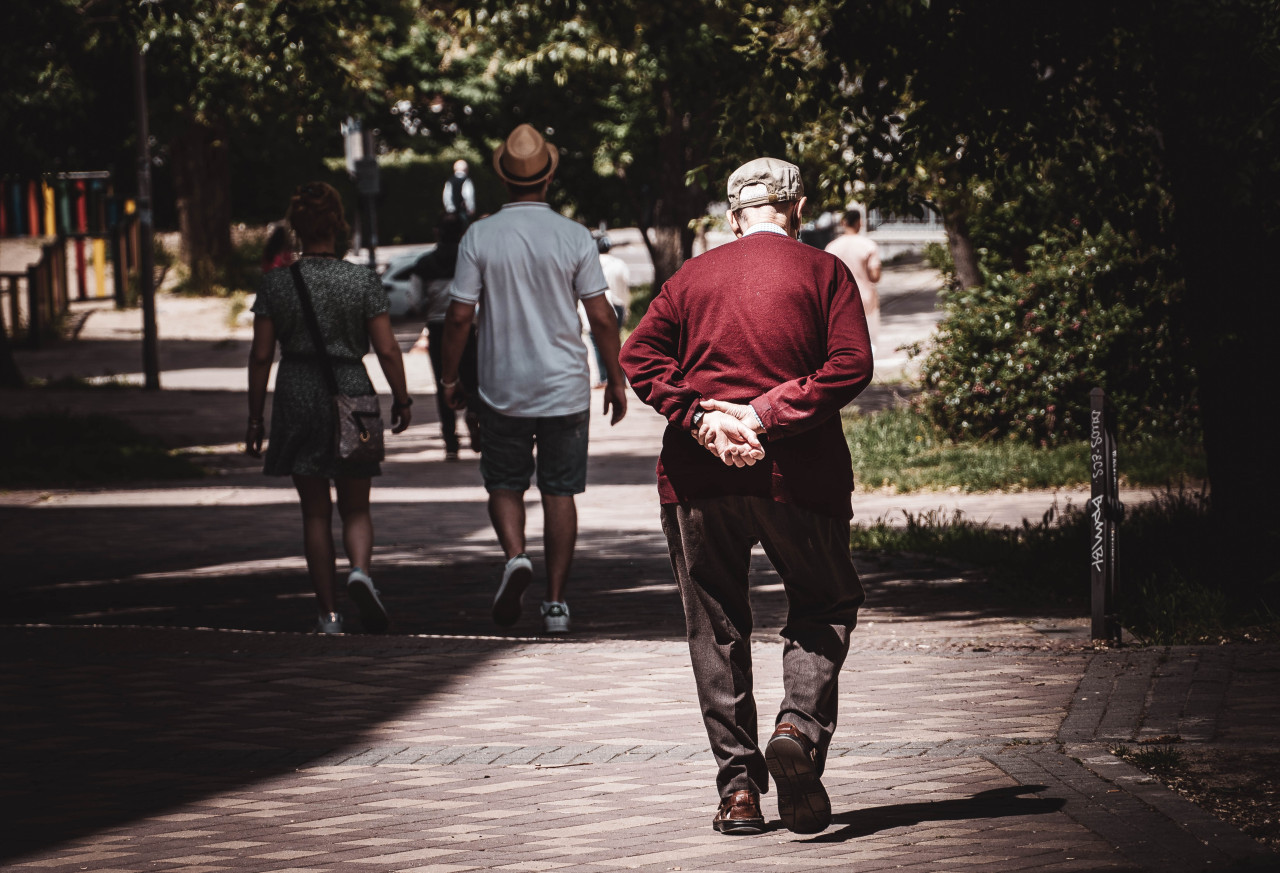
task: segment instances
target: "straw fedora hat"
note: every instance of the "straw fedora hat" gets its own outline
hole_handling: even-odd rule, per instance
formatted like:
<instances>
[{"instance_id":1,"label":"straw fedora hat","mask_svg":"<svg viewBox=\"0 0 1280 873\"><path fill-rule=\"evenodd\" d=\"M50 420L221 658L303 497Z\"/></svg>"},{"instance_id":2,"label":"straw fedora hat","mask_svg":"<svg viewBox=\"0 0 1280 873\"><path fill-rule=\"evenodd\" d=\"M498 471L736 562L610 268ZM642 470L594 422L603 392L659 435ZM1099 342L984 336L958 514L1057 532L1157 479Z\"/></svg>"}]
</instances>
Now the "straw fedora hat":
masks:
<instances>
[{"instance_id":1,"label":"straw fedora hat","mask_svg":"<svg viewBox=\"0 0 1280 873\"><path fill-rule=\"evenodd\" d=\"M496 149L493 158L493 166L498 176L508 183L523 186L536 185L548 178L557 168L559 157L558 149L548 142L530 124L522 123L514 129L503 144Z\"/></svg>"}]
</instances>

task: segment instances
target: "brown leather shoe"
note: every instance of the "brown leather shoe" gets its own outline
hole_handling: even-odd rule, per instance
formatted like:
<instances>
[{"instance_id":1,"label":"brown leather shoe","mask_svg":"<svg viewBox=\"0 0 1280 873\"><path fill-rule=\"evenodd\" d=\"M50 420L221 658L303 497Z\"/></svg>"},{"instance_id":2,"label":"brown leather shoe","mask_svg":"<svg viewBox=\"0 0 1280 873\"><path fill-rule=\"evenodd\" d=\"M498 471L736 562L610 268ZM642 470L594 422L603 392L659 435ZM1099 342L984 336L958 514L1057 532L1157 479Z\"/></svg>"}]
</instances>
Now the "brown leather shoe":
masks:
<instances>
[{"instance_id":1,"label":"brown leather shoe","mask_svg":"<svg viewBox=\"0 0 1280 873\"><path fill-rule=\"evenodd\" d=\"M765 831L765 821L760 809L758 794L751 789L742 789L723 799L713 820L713 828L722 834L739 835L756 834Z\"/></svg>"},{"instance_id":2,"label":"brown leather shoe","mask_svg":"<svg viewBox=\"0 0 1280 873\"><path fill-rule=\"evenodd\" d=\"M829 825L831 816L830 801L820 779L814 744L790 722L779 723L766 748L766 765L777 786L779 815L785 828L795 833L808 834L821 832Z\"/></svg>"}]
</instances>

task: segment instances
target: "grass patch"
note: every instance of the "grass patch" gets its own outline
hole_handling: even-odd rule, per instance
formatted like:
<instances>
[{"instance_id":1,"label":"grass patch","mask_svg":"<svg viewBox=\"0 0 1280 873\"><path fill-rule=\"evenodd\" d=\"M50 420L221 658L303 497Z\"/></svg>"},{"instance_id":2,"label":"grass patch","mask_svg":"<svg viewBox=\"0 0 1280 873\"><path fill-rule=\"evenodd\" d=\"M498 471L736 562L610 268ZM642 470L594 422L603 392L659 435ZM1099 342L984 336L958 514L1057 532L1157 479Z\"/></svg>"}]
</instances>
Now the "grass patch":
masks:
<instances>
[{"instance_id":1,"label":"grass patch","mask_svg":"<svg viewBox=\"0 0 1280 873\"><path fill-rule=\"evenodd\" d=\"M866 489L888 487L900 492L923 490L1012 491L1075 486L1088 483L1088 446L1082 441L1046 448L1022 442L1002 440L994 442L953 442L922 416L910 408L897 408L866 415L850 410L843 415L845 433L850 447L856 480ZM1203 448L1198 444L1170 437L1121 445L1120 461L1123 479L1127 484L1163 486L1204 478L1205 472Z\"/></svg>"},{"instance_id":2,"label":"grass patch","mask_svg":"<svg viewBox=\"0 0 1280 873\"><path fill-rule=\"evenodd\" d=\"M27 381L30 386L44 390L79 390L98 389L109 390L132 389L136 388L124 376L115 376L93 379L72 375L65 375L52 379L32 378Z\"/></svg>"},{"instance_id":3,"label":"grass patch","mask_svg":"<svg viewBox=\"0 0 1280 873\"><path fill-rule=\"evenodd\" d=\"M1144 642L1161 645L1218 642L1224 639L1272 639L1280 637L1280 618L1260 598L1260 592L1234 599L1221 589L1221 559L1214 538L1204 535L1210 527L1207 499L1195 492L1169 491L1157 500L1127 508L1117 536L1120 560L1119 611L1122 624ZM1009 602L1076 609L1084 614L1089 608L1089 518L1082 508L1072 507L1065 511L1050 510L1038 523L1025 522L1020 528L992 527L936 511L907 517L906 527L891 526L882 519L871 525L853 527L852 548L867 551L909 552L957 560L982 568L997 596Z\"/></svg>"},{"instance_id":4,"label":"grass patch","mask_svg":"<svg viewBox=\"0 0 1280 873\"><path fill-rule=\"evenodd\" d=\"M0 418L0 489L60 487L117 483L144 480L193 478L202 476L204 471L187 459L172 452L154 438L142 434L126 422L104 415L75 415L68 413L37 413L14 418Z\"/></svg>"},{"instance_id":5,"label":"grass patch","mask_svg":"<svg viewBox=\"0 0 1280 873\"><path fill-rule=\"evenodd\" d=\"M1184 772L1187 766L1187 760L1183 752L1169 745L1155 745L1135 750L1123 745L1111 748L1111 753L1135 766L1164 780L1180 775Z\"/></svg>"}]
</instances>

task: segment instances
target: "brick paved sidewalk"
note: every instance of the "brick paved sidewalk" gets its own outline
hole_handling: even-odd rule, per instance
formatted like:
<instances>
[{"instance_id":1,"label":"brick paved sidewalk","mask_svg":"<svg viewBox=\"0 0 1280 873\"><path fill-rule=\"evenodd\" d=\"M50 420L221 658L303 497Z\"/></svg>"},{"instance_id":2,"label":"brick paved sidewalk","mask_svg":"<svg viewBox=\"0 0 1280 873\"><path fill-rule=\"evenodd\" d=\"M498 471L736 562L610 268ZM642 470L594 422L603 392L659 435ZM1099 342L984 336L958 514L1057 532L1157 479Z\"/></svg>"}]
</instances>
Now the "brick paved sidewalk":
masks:
<instances>
[{"instance_id":1,"label":"brick paved sidewalk","mask_svg":"<svg viewBox=\"0 0 1280 873\"><path fill-rule=\"evenodd\" d=\"M549 642L419 637L346 637L126 628L11 628L3 630L4 776L0 791L8 815L0 862L15 870L177 871L748 870L1214 870L1252 859L1263 869L1275 856L1109 755L1103 740L1198 726L1208 735L1224 702L1220 681L1231 660L1189 651L1096 654L1077 650L893 651L854 649L842 688L843 718L825 778L836 814L826 833L802 838L779 828L771 797L764 800L772 830L759 837L729 838L711 832L715 771L702 734L685 647L678 641ZM755 645L762 710L780 698L780 643L762 636ZM1183 699L1212 693L1183 714L1135 704L1162 684ZM1280 667L1280 651L1253 651L1251 661ZM1160 675L1160 662L1182 665Z\"/></svg>"}]
</instances>

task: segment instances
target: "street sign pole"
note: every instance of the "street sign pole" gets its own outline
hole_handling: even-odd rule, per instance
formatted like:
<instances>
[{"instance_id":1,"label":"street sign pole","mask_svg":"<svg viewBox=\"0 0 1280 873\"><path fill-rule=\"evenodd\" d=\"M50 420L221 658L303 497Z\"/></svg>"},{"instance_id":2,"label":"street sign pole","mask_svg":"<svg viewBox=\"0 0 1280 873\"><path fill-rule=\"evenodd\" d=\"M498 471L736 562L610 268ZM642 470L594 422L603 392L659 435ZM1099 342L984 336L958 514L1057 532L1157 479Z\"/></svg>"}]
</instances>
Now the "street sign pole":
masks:
<instances>
[{"instance_id":1,"label":"street sign pole","mask_svg":"<svg viewBox=\"0 0 1280 873\"><path fill-rule=\"evenodd\" d=\"M145 54L139 49L134 58L135 86L138 147L138 199L137 206L139 225L139 290L143 313L143 364L146 390L160 390L158 352L158 338L155 301L153 213L151 195L151 160L145 74L146 73Z\"/></svg>"}]
</instances>

